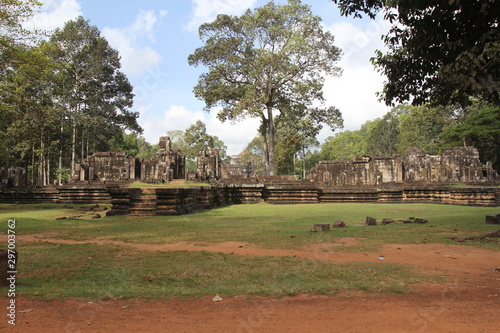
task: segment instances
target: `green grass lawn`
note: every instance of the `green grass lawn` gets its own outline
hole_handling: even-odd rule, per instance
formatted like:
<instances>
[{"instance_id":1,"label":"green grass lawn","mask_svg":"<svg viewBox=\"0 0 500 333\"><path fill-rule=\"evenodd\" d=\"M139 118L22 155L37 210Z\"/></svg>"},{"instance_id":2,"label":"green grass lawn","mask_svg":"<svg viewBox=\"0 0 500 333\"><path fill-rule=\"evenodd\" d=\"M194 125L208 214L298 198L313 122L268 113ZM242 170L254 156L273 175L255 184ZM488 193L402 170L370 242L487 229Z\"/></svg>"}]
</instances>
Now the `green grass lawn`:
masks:
<instances>
[{"instance_id":1,"label":"green grass lawn","mask_svg":"<svg viewBox=\"0 0 500 333\"><path fill-rule=\"evenodd\" d=\"M19 268L21 278L18 287L20 293L50 299L65 297L83 297L97 299L127 298L131 297L152 298L195 297L218 294L222 296L251 295L263 295L277 297L302 293L330 294L338 292L351 290L373 292L409 292L409 284L425 281L437 281L433 277L422 275L403 265L358 263L336 263L289 257L250 257L202 251L198 252L177 251L159 252L145 252L117 246L88 244L82 245L57 245L44 243L22 247L24 262Z\"/></svg>"},{"instance_id":2,"label":"green grass lawn","mask_svg":"<svg viewBox=\"0 0 500 333\"><path fill-rule=\"evenodd\" d=\"M498 214L498 208L473 207L430 204L332 204L272 205L264 204L236 205L198 212L190 215L161 217L105 216L105 211L110 205L100 205L93 211L88 210L95 205L0 205L0 221L5 221L5 226L0 233L5 240L7 220L16 218L16 236L50 233L51 238L91 240L97 237L136 243L167 243L180 241L207 242L241 241L265 248L294 249L320 242L333 242L344 237L360 238L360 245L349 247L335 247L335 251L373 251L388 243L404 244L433 242L452 243L449 237L454 235L462 237L483 234L498 230L498 226L484 224L484 216ZM401 265L361 263L336 263L300 258L266 257L251 257L216 253L179 251L157 252L140 251L123 246L90 244L80 245L62 245L17 241L20 254L18 289L20 293L49 299L70 296L102 299L120 297L164 298L218 294L225 295L237 295L241 294L281 296L309 292L327 294L347 290L358 290L378 292L408 292L410 284L422 281L434 281L435 278L423 275ZM384 226L363 226L366 216L398 219L412 216L427 219L427 224L404 224L400 222ZM324 233L311 233L312 225L318 223L332 223L338 219L345 221L348 227ZM499 242L469 241L464 244L500 251ZM55 220L63 216L75 216L77 220ZM91 219L98 212L103 218Z\"/></svg>"}]
</instances>

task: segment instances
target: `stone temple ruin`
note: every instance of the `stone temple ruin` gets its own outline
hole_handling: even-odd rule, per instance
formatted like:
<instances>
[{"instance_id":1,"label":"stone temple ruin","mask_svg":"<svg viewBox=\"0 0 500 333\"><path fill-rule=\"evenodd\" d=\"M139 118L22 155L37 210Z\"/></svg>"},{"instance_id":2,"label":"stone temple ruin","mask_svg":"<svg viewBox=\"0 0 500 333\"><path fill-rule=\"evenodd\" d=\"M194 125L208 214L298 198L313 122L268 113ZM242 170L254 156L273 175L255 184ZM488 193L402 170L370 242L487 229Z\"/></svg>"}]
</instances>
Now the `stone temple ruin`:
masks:
<instances>
[{"instance_id":1,"label":"stone temple ruin","mask_svg":"<svg viewBox=\"0 0 500 333\"><path fill-rule=\"evenodd\" d=\"M201 181L205 181L218 180L221 178L222 170L222 162L220 158L219 151L218 149L213 149L210 151L202 151L198 153L197 160L197 171L195 177L196 180Z\"/></svg>"},{"instance_id":2,"label":"stone temple ruin","mask_svg":"<svg viewBox=\"0 0 500 333\"><path fill-rule=\"evenodd\" d=\"M238 165L227 166L221 161L218 150L203 151L198 154L197 169L195 173L186 172L185 156L179 149L172 149L170 138L161 137L157 158L147 159L126 156L124 152L104 152L91 154L79 165L72 180L64 186L26 187L26 173L23 168L0 168L0 203L111 203L112 207L108 214L165 215L182 214L196 210L232 204L264 202L279 204L351 202L418 202L466 205L500 206L500 188L496 186L454 187L453 183L464 183L484 185L498 185L498 175L490 162L483 165L480 161L478 151L471 147L459 147L445 148L442 155L426 155L416 148L408 150L402 157L362 157L347 161L322 161L311 170L309 179L297 180L295 176L261 176L251 172L251 167ZM138 180L148 183L165 183L177 180L186 180L212 184L186 188L127 188L128 183Z\"/></svg>"},{"instance_id":3,"label":"stone temple ruin","mask_svg":"<svg viewBox=\"0 0 500 333\"><path fill-rule=\"evenodd\" d=\"M17 187L26 186L26 173L24 168L20 167L0 167L0 173L1 187Z\"/></svg>"},{"instance_id":4,"label":"stone temple ruin","mask_svg":"<svg viewBox=\"0 0 500 333\"><path fill-rule=\"evenodd\" d=\"M195 173L189 173L186 168L186 156L178 149L172 149L170 137L160 137L158 158L148 159L127 156L125 152L97 152L90 155L81 163L77 165L75 173L70 181L71 185L98 184L112 184L119 185L138 180L148 183L166 183L175 180L189 180L222 185L263 184L267 183L293 185L311 185L326 188L353 188L389 185L436 184L468 183L475 184L498 184L498 173L493 168L491 162L481 163L477 149L470 147L445 147L442 155L432 155L424 154L417 148L410 148L403 156L387 157L375 157L365 156L343 161L321 161L311 169L309 179L297 181L295 176L259 176L250 171L252 166L225 165L220 158L218 150L202 151L197 155L197 168ZM26 187L26 173L23 168L0 168L0 188Z\"/></svg>"},{"instance_id":5,"label":"stone temple ruin","mask_svg":"<svg viewBox=\"0 0 500 333\"><path fill-rule=\"evenodd\" d=\"M310 171L310 180L314 183L325 187L334 186L338 187L357 186L377 186L385 184L439 183L446 184L462 182L467 183L482 183L495 181L498 176L496 171L492 167L492 162L487 162L484 166L480 161L477 149L470 147L447 147L441 155L427 155L417 148L409 149L402 157L377 157L373 158L368 156L357 158L350 161L322 161Z\"/></svg>"},{"instance_id":6,"label":"stone temple ruin","mask_svg":"<svg viewBox=\"0 0 500 333\"><path fill-rule=\"evenodd\" d=\"M97 152L87 157L82 163L78 165L72 183L93 182L114 182L140 180L145 182L154 183L162 183L169 182L176 179L185 179L185 155L178 149L171 149L171 142L169 137L161 137L159 143L158 157L153 159L144 159L126 156L125 152Z\"/></svg>"}]
</instances>

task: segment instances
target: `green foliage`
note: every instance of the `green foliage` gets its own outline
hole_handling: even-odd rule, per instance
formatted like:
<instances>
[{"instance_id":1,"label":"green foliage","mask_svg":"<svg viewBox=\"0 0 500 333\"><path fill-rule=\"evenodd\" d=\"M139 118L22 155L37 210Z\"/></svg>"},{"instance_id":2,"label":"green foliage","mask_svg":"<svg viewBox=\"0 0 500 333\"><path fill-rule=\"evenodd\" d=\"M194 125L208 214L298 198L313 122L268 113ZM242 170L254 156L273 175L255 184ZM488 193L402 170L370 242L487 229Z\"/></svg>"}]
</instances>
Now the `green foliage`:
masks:
<instances>
[{"instance_id":1,"label":"green foliage","mask_svg":"<svg viewBox=\"0 0 500 333\"><path fill-rule=\"evenodd\" d=\"M48 40L43 40L34 35L28 35L21 27L20 22L31 15L35 7L41 4L34 1L1 0L0 5L0 88L0 164L5 165L25 166L29 171L29 181L36 185L52 184L53 177L61 179L55 169L64 170L69 166L73 175L77 162L92 152L109 150L110 145L124 144L123 148L133 155L138 154L132 137L123 138L123 128L138 132L142 130L137 123L138 113L130 111L133 100L132 87L125 75L121 72L119 55L100 34L99 30L81 17L76 20L67 22L64 28L55 30ZM27 36L31 38L31 43L22 44Z\"/></svg>"},{"instance_id":2,"label":"green foliage","mask_svg":"<svg viewBox=\"0 0 500 333\"><path fill-rule=\"evenodd\" d=\"M125 152L128 156L132 157L145 158L157 158L158 144L153 145L146 141L144 137L137 134L133 132L128 134L126 134L124 130L121 130L121 135L118 134L112 137L108 142L109 148L105 150L114 151L118 151Z\"/></svg>"},{"instance_id":3,"label":"green foliage","mask_svg":"<svg viewBox=\"0 0 500 333\"><path fill-rule=\"evenodd\" d=\"M292 174L296 175L298 174L304 177L306 172L305 157L306 152L319 146L319 142L315 138L320 129L315 127L314 122L309 118L304 118L291 121L283 121L279 123L276 134L277 140L275 153L277 174L288 175ZM342 125L342 121L337 118L340 127ZM297 160L300 158L302 163Z\"/></svg>"},{"instance_id":4,"label":"green foliage","mask_svg":"<svg viewBox=\"0 0 500 333\"><path fill-rule=\"evenodd\" d=\"M299 0L289 0L287 4L276 4L272 1L253 11L249 10L243 15L239 17L219 15L214 22L203 24L198 30L204 46L197 49L188 59L190 65L202 65L208 67L208 72L201 75L198 84L194 89L195 96L205 101L207 111L217 107L222 107L217 116L221 121L229 120L233 121L248 117L260 118L261 122L259 132L264 141L266 164L270 174L275 173L275 134L281 120L290 123L306 118L310 118L315 128L321 128L322 122L333 128L337 127L340 114L336 108L323 106L324 98L322 92L324 74L338 74L340 70L334 65L340 56L340 50L333 45L333 36L322 28L320 18L311 14L310 6L302 4ZM322 107L312 107L319 102Z\"/></svg>"},{"instance_id":5,"label":"green foliage","mask_svg":"<svg viewBox=\"0 0 500 333\"><path fill-rule=\"evenodd\" d=\"M187 150L187 145L185 141L184 140L184 131L180 130L171 130L173 131L168 131L166 132L166 136L170 137L172 149L179 149L184 152L188 151Z\"/></svg>"},{"instance_id":6,"label":"green foliage","mask_svg":"<svg viewBox=\"0 0 500 333\"><path fill-rule=\"evenodd\" d=\"M267 170L265 160L265 153L263 141L262 137L259 136L254 138L247 146L244 151L240 155L240 164L244 166L251 162L253 172L257 175L267 175Z\"/></svg>"},{"instance_id":7,"label":"green foliage","mask_svg":"<svg viewBox=\"0 0 500 333\"><path fill-rule=\"evenodd\" d=\"M366 155L374 157L397 155L403 155L410 147L417 147L427 154L440 154L443 146L457 146L466 145L473 146L479 150L481 161L494 161L495 168L499 168L498 161L498 139L500 121L498 108L489 106L483 101L473 101L470 107L464 108L454 106L442 107L433 107L429 105L415 106L404 104L397 106L381 118L366 122L359 130L342 132L330 137L322 144L320 155L322 160L349 160L354 157Z\"/></svg>"},{"instance_id":8,"label":"green foliage","mask_svg":"<svg viewBox=\"0 0 500 333\"><path fill-rule=\"evenodd\" d=\"M470 96L476 96L496 104L500 103L500 48L498 24L500 9L500 2L479 0L422 1L408 0L392 1L382 0L332 0L339 5L342 15L353 15L360 18L363 13L374 19L379 12L383 11L385 18L394 25L384 39L389 51L385 54L379 51L372 61L387 78L382 95L387 104L412 100L414 105L430 102L441 105L455 104L468 105Z\"/></svg>"},{"instance_id":9,"label":"green foliage","mask_svg":"<svg viewBox=\"0 0 500 333\"><path fill-rule=\"evenodd\" d=\"M201 121L199 120L185 130L183 136L183 140L185 144L185 150L182 151L186 154L186 158L194 160L200 151L209 151L212 149L218 149L219 151L220 158L227 161L227 153L226 155L227 148L221 140L216 136L207 134L206 129L206 125Z\"/></svg>"},{"instance_id":10,"label":"green foliage","mask_svg":"<svg viewBox=\"0 0 500 333\"><path fill-rule=\"evenodd\" d=\"M407 113L401 116L397 147L397 153L402 154L408 149L412 147L418 147L425 153L432 154L436 154L440 153L440 142L439 137L443 131L451 122L451 108L421 106L419 107L410 107Z\"/></svg>"},{"instance_id":11,"label":"green foliage","mask_svg":"<svg viewBox=\"0 0 500 333\"><path fill-rule=\"evenodd\" d=\"M485 108L479 112L471 115L465 121L450 128L443 132L441 136L445 139L447 145L455 145L464 143L476 147L480 153L480 158L484 161L492 161L495 169L500 171L500 108L499 106Z\"/></svg>"},{"instance_id":12,"label":"green foliage","mask_svg":"<svg viewBox=\"0 0 500 333\"><path fill-rule=\"evenodd\" d=\"M395 107L380 119L377 119L374 123L374 127L371 129L367 138L367 145L366 150L368 155L373 156L390 156L395 154L398 135L400 131L400 115L406 111L400 107Z\"/></svg>"},{"instance_id":13,"label":"green foliage","mask_svg":"<svg viewBox=\"0 0 500 333\"><path fill-rule=\"evenodd\" d=\"M41 2L34 0L0 0L0 71L7 67L12 61L16 59L15 54L9 52L11 48L17 46L25 40L34 37L32 32L27 31L22 27L22 23L31 18L36 11L42 6Z\"/></svg>"},{"instance_id":14,"label":"green foliage","mask_svg":"<svg viewBox=\"0 0 500 333\"><path fill-rule=\"evenodd\" d=\"M54 179L59 179L63 182L61 183L67 183L69 179L71 171L69 168L64 168L62 169L57 169L55 172Z\"/></svg>"},{"instance_id":15,"label":"green foliage","mask_svg":"<svg viewBox=\"0 0 500 333\"><path fill-rule=\"evenodd\" d=\"M320 155L322 160L350 160L356 157L366 155L366 150L367 142L366 137L361 134L360 131L344 131L336 134L332 137L328 137L321 146L321 151Z\"/></svg>"}]
</instances>

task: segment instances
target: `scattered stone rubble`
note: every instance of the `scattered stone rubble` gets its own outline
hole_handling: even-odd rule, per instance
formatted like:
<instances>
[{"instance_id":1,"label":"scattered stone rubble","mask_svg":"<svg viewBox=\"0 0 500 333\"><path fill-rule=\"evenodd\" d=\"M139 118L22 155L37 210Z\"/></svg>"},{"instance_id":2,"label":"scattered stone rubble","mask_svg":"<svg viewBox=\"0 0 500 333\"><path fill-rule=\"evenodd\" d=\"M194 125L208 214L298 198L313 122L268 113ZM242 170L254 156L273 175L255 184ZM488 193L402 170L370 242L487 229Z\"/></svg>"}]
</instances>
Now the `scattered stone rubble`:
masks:
<instances>
[{"instance_id":1,"label":"scattered stone rubble","mask_svg":"<svg viewBox=\"0 0 500 333\"><path fill-rule=\"evenodd\" d=\"M331 225L331 229L329 224L314 224L313 227L312 232L321 232L330 231L335 228L342 228L346 227L345 222L341 220L337 220ZM405 223L411 223L424 224L429 222L427 220L420 218L410 217L406 219L395 220L391 218L383 218L381 224L381 225L385 225L393 223L399 221ZM367 216L365 220L365 226L378 226L377 219L373 217Z\"/></svg>"}]
</instances>

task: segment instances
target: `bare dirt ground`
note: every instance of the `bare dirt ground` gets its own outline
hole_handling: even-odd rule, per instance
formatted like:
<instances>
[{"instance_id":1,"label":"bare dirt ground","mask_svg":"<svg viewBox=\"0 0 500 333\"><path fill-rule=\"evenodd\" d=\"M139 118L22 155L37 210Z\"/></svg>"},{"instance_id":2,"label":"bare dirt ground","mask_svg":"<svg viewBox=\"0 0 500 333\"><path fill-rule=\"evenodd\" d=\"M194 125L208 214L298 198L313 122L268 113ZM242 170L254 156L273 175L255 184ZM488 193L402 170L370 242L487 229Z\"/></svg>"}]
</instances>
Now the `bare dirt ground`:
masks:
<instances>
[{"instance_id":1,"label":"bare dirt ground","mask_svg":"<svg viewBox=\"0 0 500 333\"><path fill-rule=\"evenodd\" d=\"M341 262L356 261L406 264L424 272L445 277L449 281L445 283L428 283L411 286L415 293L407 294L389 294L347 293L331 296L303 295L278 299L242 296L227 298L215 303L212 296L199 299L156 301L138 299L128 300L90 301L79 299L65 299L48 302L21 297L16 298L16 326L8 325L5 314L0 324L0 331L5 332L229 332L498 332L500 328L500 256L497 252L459 245L430 244L408 245L388 244L378 253L352 253L331 251L337 246L357 245L358 240L345 238L342 243L320 244L299 250L284 250L262 249L247 243L230 242L211 244L182 242L160 245L145 245L116 242L104 239L93 240L92 243L110 243L131 246L142 250L159 251L179 250L198 251L212 251L252 256L296 256ZM87 242L52 239L47 235L22 239L26 241L43 241L78 244ZM1 308L5 309L8 299L0 298Z\"/></svg>"}]
</instances>

